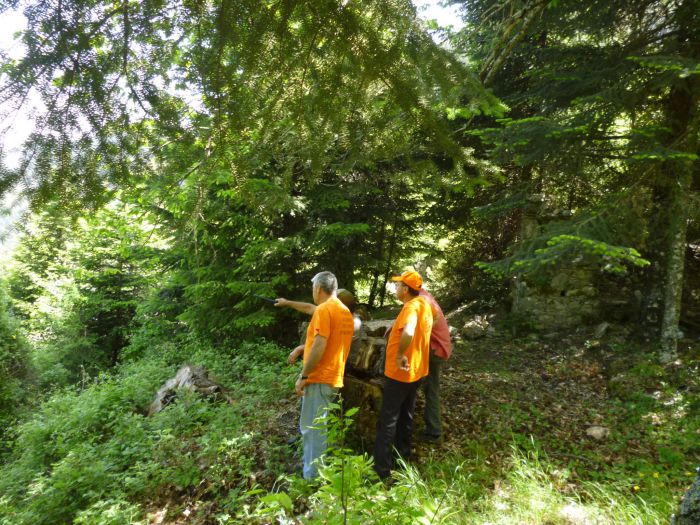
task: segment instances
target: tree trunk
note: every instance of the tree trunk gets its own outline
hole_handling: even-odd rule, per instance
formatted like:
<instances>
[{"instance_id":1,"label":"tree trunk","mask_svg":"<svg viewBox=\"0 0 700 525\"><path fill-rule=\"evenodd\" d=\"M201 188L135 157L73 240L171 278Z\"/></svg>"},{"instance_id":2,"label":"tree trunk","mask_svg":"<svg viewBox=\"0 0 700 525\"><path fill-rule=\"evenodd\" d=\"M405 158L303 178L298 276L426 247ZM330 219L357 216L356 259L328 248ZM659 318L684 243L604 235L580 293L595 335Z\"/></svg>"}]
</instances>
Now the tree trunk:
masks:
<instances>
[{"instance_id":1,"label":"tree trunk","mask_svg":"<svg viewBox=\"0 0 700 525\"><path fill-rule=\"evenodd\" d=\"M691 76L677 82L670 91L667 107L667 116L671 131L671 149L695 155L695 159L669 160L671 185L669 198L668 246L666 272L664 283L664 309L661 327L661 349L660 358L663 363L674 360L677 355L678 325L680 317L686 247L686 241L693 176L699 173L697 156L700 113L698 106L700 102L700 80L695 76ZM684 1L678 9L678 19L680 23L678 34L678 45L681 57L696 60L700 57L700 48L697 44L700 32L696 23L697 7L694 1Z\"/></svg>"},{"instance_id":2,"label":"tree trunk","mask_svg":"<svg viewBox=\"0 0 700 525\"><path fill-rule=\"evenodd\" d=\"M370 309L374 307L374 302L377 296L379 281L380 271L377 263L373 271L372 278L372 282L369 294L368 305ZM381 220L380 234L377 245L377 262L381 261L383 257L383 252L385 240L386 226L386 221Z\"/></svg>"},{"instance_id":3,"label":"tree trunk","mask_svg":"<svg viewBox=\"0 0 700 525\"><path fill-rule=\"evenodd\" d=\"M661 326L661 345L660 360L665 363L675 360L677 355L678 325L680 317L686 247L686 241L693 176L698 173L698 163L697 159L674 159L668 162L671 182L668 205L668 228L667 233L668 245L664 284L664 308ZM667 114L671 130L671 149L697 156L699 127L700 80L692 77L678 82L670 91L667 107ZM687 28L683 28L679 37L682 46L687 41L691 33ZM698 51L696 45L689 55L695 59Z\"/></svg>"},{"instance_id":4,"label":"tree trunk","mask_svg":"<svg viewBox=\"0 0 700 525\"><path fill-rule=\"evenodd\" d=\"M386 291L386 287L391 269L391 266L396 246L398 234L398 212L395 211L395 214L393 223L391 240L387 256L386 266L383 285L380 290L380 307L384 306Z\"/></svg>"},{"instance_id":5,"label":"tree trunk","mask_svg":"<svg viewBox=\"0 0 700 525\"><path fill-rule=\"evenodd\" d=\"M686 236L690 202L688 196L690 190L691 172L691 166L685 165L676 167L678 172L677 183L673 189L670 203L669 244L664 295L664 308L661 329L661 353L660 358L662 362L669 362L675 360L677 353L677 343L679 332L678 324L680 317L686 247Z\"/></svg>"}]
</instances>

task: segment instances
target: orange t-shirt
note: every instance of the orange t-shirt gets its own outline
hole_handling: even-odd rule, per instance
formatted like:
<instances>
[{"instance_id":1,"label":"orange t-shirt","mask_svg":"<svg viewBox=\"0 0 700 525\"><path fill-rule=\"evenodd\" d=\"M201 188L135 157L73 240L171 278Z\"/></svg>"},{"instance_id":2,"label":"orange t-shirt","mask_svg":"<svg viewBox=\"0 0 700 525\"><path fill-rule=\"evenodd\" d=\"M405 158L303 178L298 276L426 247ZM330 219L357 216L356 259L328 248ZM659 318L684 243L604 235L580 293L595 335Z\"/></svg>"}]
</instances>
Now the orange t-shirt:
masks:
<instances>
[{"instance_id":1,"label":"orange t-shirt","mask_svg":"<svg viewBox=\"0 0 700 525\"><path fill-rule=\"evenodd\" d=\"M327 340L326 346L323 356L314 368L309 374L307 383L321 383L336 387L342 387L345 363L350 351L354 327L353 317L348 308L336 297L332 297L323 303L317 306L308 327L304 349L304 363L308 358L309 352L316 335L324 336Z\"/></svg>"},{"instance_id":2,"label":"orange t-shirt","mask_svg":"<svg viewBox=\"0 0 700 525\"><path fill-rule=\"evenodd\" d=\"M403 307L393 326L386 349L385 370L385 375L398 381L409 383L414 382L428 375L429 368L430 340L434 313L430 304L424 297L418 296L406 302ZM400 370L396 365L399 343L404 327L412 321L417 322L413 338L405 354L408 359L409 371Z\"/></svg>"}]
</instances>

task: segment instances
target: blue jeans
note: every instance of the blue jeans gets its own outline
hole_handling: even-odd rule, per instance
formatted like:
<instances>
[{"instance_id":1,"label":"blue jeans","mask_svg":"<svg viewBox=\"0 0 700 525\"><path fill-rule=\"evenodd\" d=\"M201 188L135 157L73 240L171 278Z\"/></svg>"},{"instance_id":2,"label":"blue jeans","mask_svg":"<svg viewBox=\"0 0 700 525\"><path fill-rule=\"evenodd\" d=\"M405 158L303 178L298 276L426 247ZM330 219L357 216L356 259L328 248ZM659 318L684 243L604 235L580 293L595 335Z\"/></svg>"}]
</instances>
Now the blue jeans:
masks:
<instances>
[{"instance_id":1,"label":"blue jeans","mask_svg":"<svg viewBox=\"0 0 700 525\"><path fill-rule=\"evenodd\" d=\"M312 383L306 385L302 399L302 404L300 420L300 429L302 437L303 453L303 478L312 479L318 475L318 469L315 462L324 454L327 448L327 439L325 423L313 423L316 418L328 416L328 406L335 401L338 389L322 383Z\"/></svg>"}]
</instances>

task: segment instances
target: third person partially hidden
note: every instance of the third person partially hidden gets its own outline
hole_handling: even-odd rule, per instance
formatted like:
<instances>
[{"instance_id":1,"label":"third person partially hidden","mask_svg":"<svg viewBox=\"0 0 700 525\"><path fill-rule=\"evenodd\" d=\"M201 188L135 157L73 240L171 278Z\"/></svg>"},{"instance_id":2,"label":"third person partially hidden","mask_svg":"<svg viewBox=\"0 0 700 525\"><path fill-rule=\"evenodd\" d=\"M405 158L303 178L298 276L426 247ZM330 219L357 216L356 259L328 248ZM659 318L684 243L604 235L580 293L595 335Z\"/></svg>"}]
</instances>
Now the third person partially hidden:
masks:
<instances>
[{"instance_id":1,"label":"third person partially hidden","mask_svg":"<svg viewBox=\"0 0 700 525\"><path fill-rule=\"evenodd\" d=\"M424 416L425 428L419 436L420 440L431 443L438 443L442 440L443 430L440 401L440 377L442 368L445 362L452 355L452 345L448 323L439 304L429 292L421 288L419 296L424 297L431 305L434 312L434 316L430 342L429 373L423 380L422 386L425 396L425 405Z\"/></svg>"}]
</instances>

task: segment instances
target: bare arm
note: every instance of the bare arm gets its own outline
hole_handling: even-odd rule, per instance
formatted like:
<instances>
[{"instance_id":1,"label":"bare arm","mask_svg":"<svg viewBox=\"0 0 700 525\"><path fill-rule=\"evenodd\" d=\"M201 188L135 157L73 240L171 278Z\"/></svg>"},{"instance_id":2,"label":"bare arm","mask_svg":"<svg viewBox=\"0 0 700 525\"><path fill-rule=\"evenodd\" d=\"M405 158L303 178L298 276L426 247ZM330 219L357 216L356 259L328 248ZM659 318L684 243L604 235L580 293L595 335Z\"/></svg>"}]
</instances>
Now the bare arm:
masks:
<instances>
[{"instance_id":1,"label":"bare arm","mask_svg":"<svg viewBox=\"0 0 700 525\"><path fill-rule=\"evenodd\" d=\"M300 377L297 381L295 387L297 394L301 396L306 385L306 379L303 379L311 373L321 359L325 351L327 343L327 338L319 335L316 335L309 351L309 354L304 364Z\"/></svg>"},{"instance_id":2,"label":"bare arm","mask_svg":"<svg viewBox=\"0 0 700 525\"><path fill-rule=\"evenodd\" d=\"M408 322L404 327L399 341L399 345L397 350L396 361L397 366L400 370L409 371L408 359L405 354L413 339L416 326L416 321L415 319Z\"/></svg>"},{"instance_id":3,"label":"bare arm","mask_svg":"<svg viewBox=\"0 0 700 525\"><path fill-rule=\"evenodd\" d=\"M291 365L295 363L298 357L302 355L304 349L304 345L299 345L289 354L288 359L288 363Z\"/></svg>"},{"instance_id":4,"label":"bare arm","mask_svg":"<svg viewBox=\"0 0 700 525\"><path fill-rule=\"evenodd\" d=\"M305 314L312 315L316 309L316 305L310 303L295 301L291 301L284 298L277 298L275 301L274 306L279 307L289 307L298 311Z\"/></svg>"}]
</instances>

